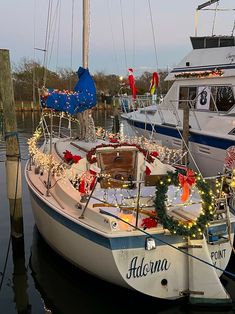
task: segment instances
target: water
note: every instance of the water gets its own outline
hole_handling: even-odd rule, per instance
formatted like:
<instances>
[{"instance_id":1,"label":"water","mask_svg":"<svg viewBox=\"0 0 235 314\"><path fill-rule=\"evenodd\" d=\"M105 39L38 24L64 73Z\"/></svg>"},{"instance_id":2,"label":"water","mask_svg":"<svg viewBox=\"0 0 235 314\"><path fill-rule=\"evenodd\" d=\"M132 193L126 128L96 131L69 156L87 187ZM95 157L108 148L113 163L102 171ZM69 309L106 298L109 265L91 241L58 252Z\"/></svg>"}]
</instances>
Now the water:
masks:
<instances>
[{"instance_id":1,"label":"water","mask_svg":"<svg viewBox=\"0 0 235 314\"><path fill-rule=\"evenodd\" d=\"M40 236L34 224L27 186L23 176L23 202L24 224L24 239L12 242L9 247L10 231L8 200L6 194L5 171L5 150L4 143L0 142L0 198L1 202L0 209L0 285L0 314L29 313L37 314L50 313L68 314L119 313L141 313L140 306L149 313L175 314L186 313L215 313L214 309L196 309L188 306L183 302L162 302L104 282L74 268L50 249ZM17 113L20 146L22 158L22 168L23 170L28 157L27 146L27 140L32 134L39 121L39 114L27 113ZM112 126L111 111L94 111L94 119L96 124L111 130ZM223 276L223 282L235 302L235 281ZM216 313L226 314L235 313L235 306L231 310L219 309ZM229 270L235 273L235 258L231 259Z\"/></svg>"}]
</instances>

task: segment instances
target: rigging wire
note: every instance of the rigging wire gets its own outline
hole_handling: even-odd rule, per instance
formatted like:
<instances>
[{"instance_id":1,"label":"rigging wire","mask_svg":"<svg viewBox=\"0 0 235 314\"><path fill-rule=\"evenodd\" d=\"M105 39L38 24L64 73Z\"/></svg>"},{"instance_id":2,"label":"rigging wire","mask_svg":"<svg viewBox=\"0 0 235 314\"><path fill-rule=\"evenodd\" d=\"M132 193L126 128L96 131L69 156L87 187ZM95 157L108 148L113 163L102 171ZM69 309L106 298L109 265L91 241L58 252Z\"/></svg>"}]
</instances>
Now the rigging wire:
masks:
<instances>
[{"instance_id":1,"label":"rigging wire","mask_svg":"<svg viewBox=\"0 0 235 314\"><path fill-rule=\"evenodd\" d=\"M47 66L49 66L50 61L51 63L52 54L54 46L54 43L56 35L56 30L58 22L59 11L60 5L59 6L60 0L58 0L57 3L54 15L52 20L51 18L51 23L50 30L51 30L49 35L48 48L48 54L50 49L50 55L48 59L48 63ZM52 39L50 40L51 35L53 27L54 27L53 36L52 34ZM49 50L49 42L51 42L51 46Z\"/></svg>"},{"instance_id":2,"label":"rigging wire","mask_svg":"<svg viewBox=\"0 0 235 314\"><path fill-rule=\"evenodd\" d=\"M112 43L114 54L115 64L117 68L117 73L121 72L120 71L120 67L117 55L117 52L115 43L113 29L112 24L111 13L110 2L111 1L107 0L107 8L109 20L111 35Z\"/></svg>"},{"instance_id":3,"label":"rigging wire","mask_svg":"<svg viewBox=\"0 0 235 314\"><path fill-rule=\"evenodd\" d=\"M133 64L133 68L135 68L135 0L133 0L133 14L134 12L133 17L133 58L132 62Z\"/></svg>"},{"instance_id":4,"label":"rigging wire","mask_svg":"<svg viewBox=\"0 0 235 314\"><path fill-rule=\"evenodd\" d=\"M36 105L36 100L35 89L36 73L36 69L35 67L36 63L35 61L36 57L36 53L35 49L36 45L36 0L34 0L34 12L33 27L34 31L33 38L33 58L34 62L33 65L32 80L33 94L33 104Z\"/></svg>"},{"instance_id":5,"label":"rigging wire","mask_svg":"<svg viewBox=\"0 0 235 314\"><path fill-rule=\"evenodd\" d=\"M57 55L56 62L56 68L58 64L58 57L59 43L58 45L59 39L60 21L61 1L57 0L57 2L55 6L55 11L53 16L52 17L53 11L53 0L49 0L48 6L47 19L46 31L45 38L44 49L36 49L44 52L43 63L44 74L43 75L43 86L45 86L46 85L48 66L51 60L56 34L56 29L58 29L57 36L57 44L56 57ZM53 29L53 34L52 32Z\"/></svg>"},{"instance_id":6,"label":"rigging wire","mask_svg":"<svg viewBox=\"0 0 235 314\"><path fill-rule=\"evenodd\" d=\"M46 67L47 68L48 48L49 38L50 24L51 14L52 0L49 0L48 6L47 17L46 33L44 47L44 53L43 66L44 70L43 81L43 86L45 86L46 82L47 71Z\"/></svg>"},{"instance_id":7,"label":"rigging wire","mask_svg":"<svg viewBox=\"0 0 235 314\"><path fill-rule=\"evenodd\" d=\"M61 16L61 0L57 1L59 2L58 5L58 20L57 35L57 40L56 55L56 71L58 71L58 67L59 53L60 34L61 18L60 20Z\"/></svg>"},{"instance_id":8,"label":"rigging wire","mask_svg":"<svg viewBox=\"0 0 235 314\"><path fill-rule=\"evenodd\" d=\"M148 0L149 10L150 14L151 26L153 39L154 45L155 58L157 70L158 70L158 58L157 54L156 39L154 29L153 23L152 12L150 0Z\"/></svg>"},{"instance_id":9,"label":"rigging wire","mask_svg":"<svg viewBox=\"0 0 235 314\"><path fill-rule=\"evenodd\" d=\"M214 15L212 29L212 36L214 36L214 32L215 24L216 16L219 4L219 2L217 2L216 5L216 7L214 11Z\"/></svg>"},{"instance_id":10,"label":"rigging wire","mask_svg":"<svg viewBox=\"0 0 235 314\"><path fill-rule=\"evenodd\" d=\"M126 71L128 67L127 64L127 57L126 50L125 35L124 26L123 17L122 2L122 0L120 0L120 4L121 16L122 32L123 38L123 43L124 53L125 61L125 65Z\"/></svg>"},{"instance_id":11,"label":"rigging wire","mask_svg":"<svg viewBox=\"0 0 235 314\"><path fill-rule=\"evenodd\" d=\"M155 59L156 63L157 73L159 70L159 66L158 59L157 48L156 39L153 23L152 13L151 2L152 1L148 0L149 11L150 15L151 25L153 40L154 46ZM162 84L160 79L158 89L159 89L159 93L162 94L162 90L161 86Z\"/></svg>"}]
</instances>

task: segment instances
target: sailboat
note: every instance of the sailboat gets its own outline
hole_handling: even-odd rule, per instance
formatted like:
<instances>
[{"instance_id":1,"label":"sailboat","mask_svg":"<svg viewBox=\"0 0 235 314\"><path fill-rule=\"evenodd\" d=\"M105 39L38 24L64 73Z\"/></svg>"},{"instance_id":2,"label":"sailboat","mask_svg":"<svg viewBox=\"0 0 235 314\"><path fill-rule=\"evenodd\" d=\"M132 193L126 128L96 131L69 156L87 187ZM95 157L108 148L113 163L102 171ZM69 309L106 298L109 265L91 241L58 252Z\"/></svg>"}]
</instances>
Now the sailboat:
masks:
<instances>
[{"instance_id":1,"label":"sailboat","mask_svg":"<svg viewBox=\"0 0 235 314\"><path fill-rule=\"evenodd\" d=\"M233 248L235 217L230 210L229 204L233 204L232 184L234 177L230 170L216 179L216 189L212 190L211 186L200 174L178 163L182 152L162 147L155 143L142 138L123 137L105 132L93 132L95 128L88 110L93 106L95 97L93 89L94 85L88 69L88 59L84 56L83 66L78 74L85 73L89 84L78 84L79 88L72 93L61 93L57 91L42 89L41 101L44 107L41 122L29 142L30 159L25 167L25 175L29 190L36 225L41 235L50 247L75 266L101 279L124 288L130 289L155 298L168 300L189 299L191 303L231 304L231 299L219 278L226 270ZM72 125L82 120L76 117L77 112L85 112L81 119L86 119L88 136L78 135ZM87 28L89 13L89 0L83 0L84 16L84 37L87 41ZM65 128L62 119L67 119L69 134L65 136ZM39 147L40 136L44 136L43 144ZM58 121L58 127L54 128L54 121Z\"/></svg>"},{"instance_id":2,"label":"sailboat","mask_svg":"<svg viewBox=\"0 0 235 314\"><path fill-rule=\"evenodd\" d=\"M152 97L137 97L135 101L130 97L121 97L120 100L123 111L122 117L128 131L148 138L153 137L166 146L177 149L181 148L184 143L183 130L189 128L188 144L190 152L190 167L195 168L195 162L204 176L213 176L223 171L226 159L231 157L235 150L235 132L234 123L235 107L234 84L235 77L234 72L235 39L233 35L225 36L218 35L202 36L197 36L197 24L195 30L195 35L190 38L192 46L192 51L184 57L176 67L175 66L165 79L172 84L169 90L165 96L157 101L152 101ZM208 1L197 7L196 14L197 15L209 6L216 3L216 10L218 10L218 1ZM189 108L189 117L186 125L187 118L184 111Z\"/></svg>"}]
</instances>

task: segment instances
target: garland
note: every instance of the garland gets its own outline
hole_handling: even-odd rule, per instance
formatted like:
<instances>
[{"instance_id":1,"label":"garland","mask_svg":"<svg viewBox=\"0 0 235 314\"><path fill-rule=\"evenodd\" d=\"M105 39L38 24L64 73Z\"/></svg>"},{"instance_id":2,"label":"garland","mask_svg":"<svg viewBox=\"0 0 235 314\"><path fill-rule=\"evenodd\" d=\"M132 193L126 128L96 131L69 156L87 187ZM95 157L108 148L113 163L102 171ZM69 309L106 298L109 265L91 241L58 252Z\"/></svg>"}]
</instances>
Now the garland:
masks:
<instances>
[{"instance_id":1,"label":"garland","mask_svg":"<svg viewBox=\"0 0 235 314\"><path fill-rule=\"evenodd\" d=\"M220 69L216 69L211 71L197 72L188 72L176 74L175 75L176 78L201 78L213 76L221 76L225 73Z\"/></svg>"},{"instance_id":2,"label":"garland","mask_svg":"<svg viewBox=\"0 0 235 314\"><path fill-rule=\"evenodd\" d=\"M153 163L158 154L156 151L149 153L149 151L145 149L143 149L140 145L127 143L128 142L124 142L122 143L102 144L95 147L90 150L87 154L87 159L90 164L97 162L97 158L93 156L95 155L95 153L98 148L111 147L116 148L126 146L136 147L145 157L146 161L150 163Z\"/></svg>"},{"instance_id":3,"label":"garland","mask_svg":"<svg viewBox=\"0 0 235 314\"><path fill-rule=\"evenodd\" d=\"M195 180L195 185L198 189L202 200L202 209L201 213L195 222L187 222L183 221L175 220L167 214L166 202L167 198L166 194L168 190L169 185L179 186L178 172L168 172L166 176L163 176L161 180L156 184L156 188L155 209L160 223L173 234L192 237L197 238L202 236L203 232L208 226L213 216L213 199L212 192L209 186L201 176L196 175Z\"/></svg>"}]
</instances>

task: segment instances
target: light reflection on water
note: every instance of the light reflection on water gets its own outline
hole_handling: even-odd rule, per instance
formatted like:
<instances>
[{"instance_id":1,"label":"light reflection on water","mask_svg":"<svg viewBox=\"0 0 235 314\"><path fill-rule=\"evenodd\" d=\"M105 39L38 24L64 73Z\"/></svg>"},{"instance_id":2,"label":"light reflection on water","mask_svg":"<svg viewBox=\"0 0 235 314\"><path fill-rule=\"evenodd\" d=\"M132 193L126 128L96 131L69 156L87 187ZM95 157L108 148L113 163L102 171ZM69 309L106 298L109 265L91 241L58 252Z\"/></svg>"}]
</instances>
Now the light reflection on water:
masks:
<instances>
[{"instance_id":1,"label":"light reflection on water","mask_svg":"<svg viewBox=\"0 0 235 314\"><path fill-rule=\"evenodd\" d=\"M140 313L139 306L143 306L148 312L165 314L169 313L189 313L193 314L200 313L214 313L208 309L197 310L189 308L183 304L178 304L167 302L160 302L128 290L117 287L104 282L74 268L62 259L49 248L41 238L35 227L27 187L23 178L23 202L24 224L24 249L21 242L10 247L5 276L0 294L0 314L27 313L63 313L67 314L80 313ZM3 272L10 235L10 227L8 201L6 195L5 170L5 145L0 140L0 251L0 272ZM20 147L22 158L22 168L23 170L28 157L27 144L39 121L39 113L26 112L17 114ZM98 110L93 112L95 124L111 130L113 121L111 117L112 112ZM235 283L231 280L226 278L228 291L235 298ZM231 309L216 312L226 314L235 313ZM231 271L234 272L233 264L235 259L230 262ZM14 254L13 260L12 250Z\"/></svg>"}]
</instances>

